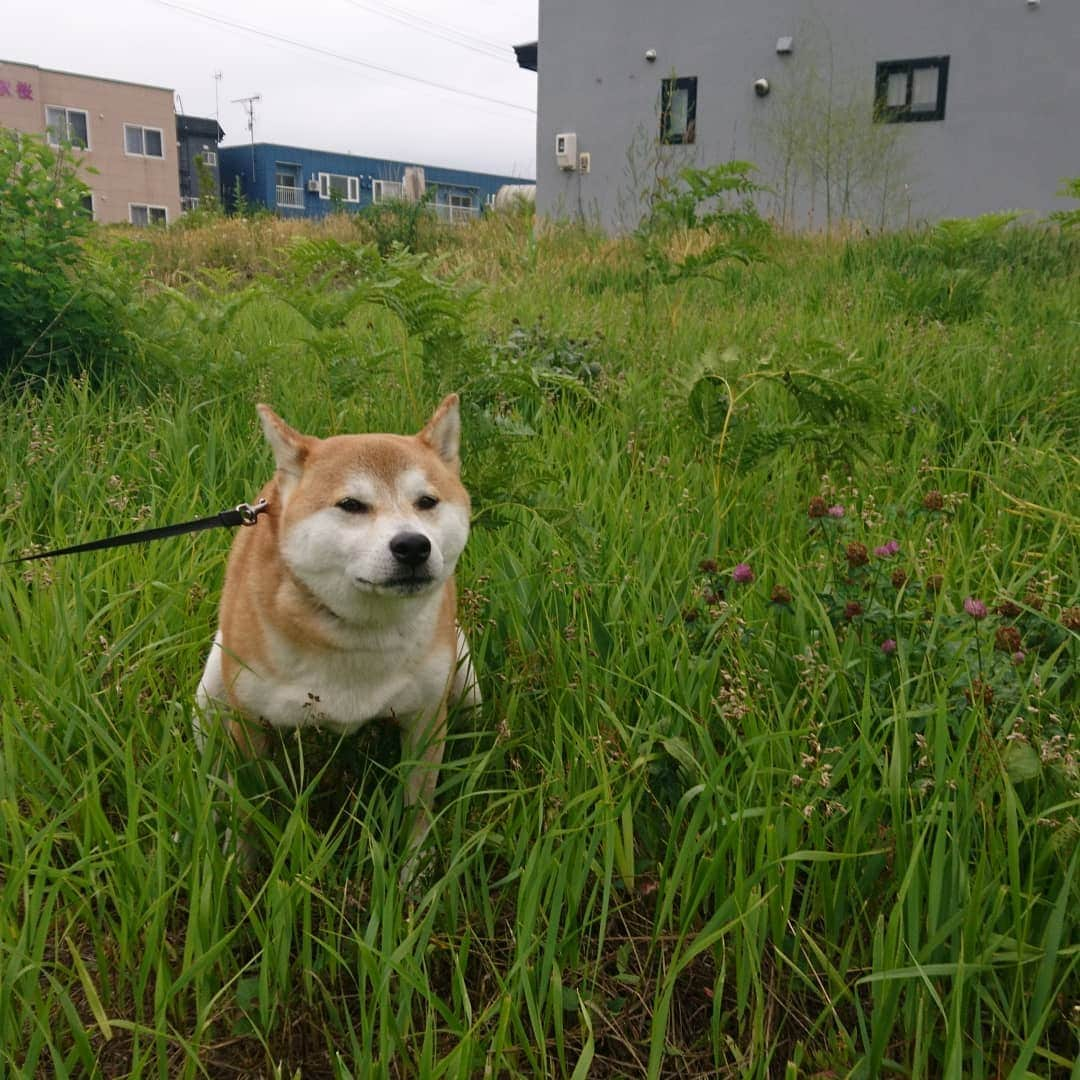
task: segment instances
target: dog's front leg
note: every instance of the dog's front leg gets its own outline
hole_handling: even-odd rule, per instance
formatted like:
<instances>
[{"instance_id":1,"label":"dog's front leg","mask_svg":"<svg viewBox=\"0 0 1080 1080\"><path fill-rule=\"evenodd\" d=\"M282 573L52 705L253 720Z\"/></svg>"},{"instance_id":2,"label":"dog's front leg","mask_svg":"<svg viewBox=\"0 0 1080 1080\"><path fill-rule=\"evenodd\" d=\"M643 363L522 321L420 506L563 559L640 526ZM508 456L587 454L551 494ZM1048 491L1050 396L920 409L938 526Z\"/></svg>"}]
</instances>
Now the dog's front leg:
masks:
<instances>
[{"instance_id":1,"label":"dog's front leg","mask_svg":"<svg viewBox=\"0 0 1080 1080\"><path fill-rule=\"evenodd\" d=\"M249 762L264 758L269 750L269 732L265 725L234 709L227 721L228 730L242 760ZM236 853L239 864L243 869L250 872L258 868L260 847L257 828L249 815L241 814L236 840Z\"/></svg>"},{"instance_id":2,"label":"dog's front leg","mask_svg":"<svg viewBox=\"0 0 1080 1080\"><path fill-rule=\"evenodd\" d=\"M432 825L435 790L445 748L446 720L446 703L444 699L433 717L429 714L418 714L401 727L402 754L412 765L405 782L405 807L414 813L408 845L408 857L399 875L402 885L409 885L415 877L419 864L419 851Z\"/></svg>"}]
</instances>

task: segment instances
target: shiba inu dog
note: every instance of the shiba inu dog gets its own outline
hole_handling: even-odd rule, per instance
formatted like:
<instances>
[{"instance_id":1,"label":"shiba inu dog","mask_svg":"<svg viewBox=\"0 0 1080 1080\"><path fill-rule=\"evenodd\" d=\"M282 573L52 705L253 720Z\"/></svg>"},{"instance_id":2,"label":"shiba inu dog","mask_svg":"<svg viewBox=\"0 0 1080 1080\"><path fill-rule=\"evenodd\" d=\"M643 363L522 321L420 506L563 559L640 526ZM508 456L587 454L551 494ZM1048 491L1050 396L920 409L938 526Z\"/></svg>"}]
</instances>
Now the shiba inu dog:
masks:
<instances>
[{"instance_id":1,"label":"shiba inu dog","mask_svg":"<svg viewBox=\"0 0 1080 1080\"><path fill-rule=\"evenodd\" d=\"M469 535L470 499L459 478L459 401L450 394L418 435L364 434L317 438L294 431L265 404L257 407L277 470L260 494L269 506L254 527L240 530L227 563L218 630L196 695L203 726L219 714L245 756L264 754L268 729L316 724L346 735L374 718L392 718L401 728L403 757L415 763L406 779L405 804L416 809L404 879L411 877L417 850L430 828L433 796L443 753L448 702L480 703L467 644L456 622L454 570Z\"/></svg>"}]
</instances>

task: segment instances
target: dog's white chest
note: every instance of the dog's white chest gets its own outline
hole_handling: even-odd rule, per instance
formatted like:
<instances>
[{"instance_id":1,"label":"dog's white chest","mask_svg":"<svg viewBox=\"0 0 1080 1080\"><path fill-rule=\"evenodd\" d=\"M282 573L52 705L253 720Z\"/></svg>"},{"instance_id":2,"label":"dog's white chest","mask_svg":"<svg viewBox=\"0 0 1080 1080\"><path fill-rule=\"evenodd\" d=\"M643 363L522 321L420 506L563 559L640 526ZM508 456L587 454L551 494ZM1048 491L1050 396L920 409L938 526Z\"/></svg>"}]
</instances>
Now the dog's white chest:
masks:
<instances>
[{"instance_id":1,"label":"dog's white chest","mask_svg":"<svg viewBox=\"0 0 1080 1080\"><path fill-rule=\"evenodd\" d=\"M313 658L291 652L270 676L247 670L239 675L236 692L246 711L279 728L314 725L346 733L377 717L406 717L435 711L444 697L454 657L449 649L433 653L402 648L391 652L351 651Z\"/></svg>"},{"instance_id":2,"label":"dog's white chest","mask_svg":"<svg viewBox=\"0 0 1080 1080\"><path fill-rule=\"evenodd\" d=\"M231 695L249 716L276 727L320 726L347 734L376 717L407 718L436 711L444 697L455 660L452 649L401 648L377 651L351 650L312 656L278 641L272 671L245 666L236 677ZM200 705L205 708L212 700L227 702L230 696L222 676L220 632L209 656L199 691Z\"/></svg>"}]
</instances>

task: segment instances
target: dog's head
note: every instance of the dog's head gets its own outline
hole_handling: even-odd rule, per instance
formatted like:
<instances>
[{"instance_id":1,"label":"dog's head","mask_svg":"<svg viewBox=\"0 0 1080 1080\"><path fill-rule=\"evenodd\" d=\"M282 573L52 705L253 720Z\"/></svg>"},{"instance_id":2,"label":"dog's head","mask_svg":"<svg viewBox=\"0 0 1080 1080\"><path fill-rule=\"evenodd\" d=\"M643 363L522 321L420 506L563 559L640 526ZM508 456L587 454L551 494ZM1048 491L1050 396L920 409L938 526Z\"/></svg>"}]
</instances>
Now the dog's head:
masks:
<instances>
[{"instance_id":1,"label":"dog's head","mask_svg":"<svg viewBox=\"0 0 1080 1080\"><path fill-rule=\"evenodd\" d=\"M469 533L470 501L459 477L459 401L451 394L441 403L425 427L415 436L380 434L347 435L321 439L296 432L264 404L257 407L276 461L282 556L293 574L325 605L347 619L373 597L396 598L423 596L440 588L453 573Z\"/></svg>"}]
</instances>

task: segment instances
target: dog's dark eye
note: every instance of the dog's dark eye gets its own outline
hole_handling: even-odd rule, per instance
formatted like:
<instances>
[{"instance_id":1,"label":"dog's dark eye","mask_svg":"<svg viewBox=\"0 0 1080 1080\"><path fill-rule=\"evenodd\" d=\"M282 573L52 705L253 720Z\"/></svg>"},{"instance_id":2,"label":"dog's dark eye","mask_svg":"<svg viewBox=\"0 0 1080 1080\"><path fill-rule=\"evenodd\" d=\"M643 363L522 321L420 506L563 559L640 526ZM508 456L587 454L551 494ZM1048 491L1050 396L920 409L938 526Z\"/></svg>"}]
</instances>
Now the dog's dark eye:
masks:
<instances>
[{"instance_id":1,"label":"dog's dark eye","mask_svg":"<svg viewBox=\"0 0 1080 1080\"><path fill-rule=\"evenodd\" d=\"M416 502L417 509L422 510L430 510L436 507L439 502L438 498L430 495L422 495Z\"/></svg>"},{"instance_id":2,"label":"dog's dark eye","mask_svg":"<svg viewBox=\"0 0 1080 1080\"><path fill-rule=\"evenodd\" d=\"M341 500L336 504L337 508L351 514L361 514L369 512L370 506L362 501L351 498L346 498Z\"/></svg>"}]
</instances>

